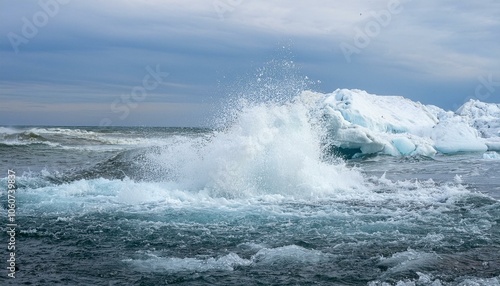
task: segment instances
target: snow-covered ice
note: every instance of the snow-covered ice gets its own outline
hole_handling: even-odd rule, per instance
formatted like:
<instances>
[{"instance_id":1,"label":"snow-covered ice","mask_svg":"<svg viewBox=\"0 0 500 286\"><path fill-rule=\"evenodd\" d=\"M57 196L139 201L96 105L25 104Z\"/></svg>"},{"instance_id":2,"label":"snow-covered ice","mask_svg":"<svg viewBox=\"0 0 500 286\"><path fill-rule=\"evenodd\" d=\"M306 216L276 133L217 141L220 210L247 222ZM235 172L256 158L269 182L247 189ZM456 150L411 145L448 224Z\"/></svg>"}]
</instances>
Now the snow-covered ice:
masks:
<instances>
[{"instance_id":1,"label":"snow-covered ice","mask_svg":"<svg viewBox=\"0 0 500 286\"><path fill-rule=\"evenodd\" d=\"M396 156L401 155L415 155L432 156L437 153L450 154L460 152L482 152L500 150L500 105L472 100L466 103L455 112L451 111L446 111L436 106L423 104L400 96L382 96L370 94L362 90L337 89L333 93L324 94L308 91L303 93L303 97L309 97L322 98L319 102L332 144L337 147L356 151L362 154L371 154L378 153Z\"/></svg>"}]
</instances>

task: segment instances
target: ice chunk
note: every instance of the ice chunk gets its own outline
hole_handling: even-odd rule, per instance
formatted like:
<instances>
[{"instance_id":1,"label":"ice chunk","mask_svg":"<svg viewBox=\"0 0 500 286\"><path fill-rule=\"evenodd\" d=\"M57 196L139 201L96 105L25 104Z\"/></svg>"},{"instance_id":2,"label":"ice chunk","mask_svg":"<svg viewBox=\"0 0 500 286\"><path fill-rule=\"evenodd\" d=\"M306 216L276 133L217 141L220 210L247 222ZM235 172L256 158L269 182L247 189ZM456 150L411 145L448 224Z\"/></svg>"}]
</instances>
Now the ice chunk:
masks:
<instances>
[{"instance_id":1,"label":"ice chunk","mask_svg":"<svg viewBox=\"0 0 500 286\"><path fill-rule=\"evenodd\" d=\"M447 154L461 152L484 152L488 150L487 146L484 139L479 138L477 130L476 130L471 127L459 117L450 117L442 121L433 128L431 132L431 137L435 143L435 149L442 153Z\"/></svg>"},{"instance_id":2,"label":"ice chunk","mask_svg":"<svg viewBox=\"0 0 500 286\"><path fill-rule=\"evenodd\" d=\"M408 155L412 153L416 150L416 146L409 138L405 137L398 137L400 138L396 138L392 139L392 143L396 148L402 155Z\"/></svg>"},{"instance_id":3,"label":"ice chunk","mask_svg":"<svg viewBox=\"0 0 500 286\"><path fill-rule=\"evenodd\" d=\"M500 104L490 104L472 100L462 106L457 112L447 111L432 105L424 105L399 96L378 96L359 90L338 89L330 94L323 94L311 92L306 92L302 95L319 101L322 121L328 132L329 139L333 145L344 150L351 150L365 154L375 154L379 153L396 156L419 155L432 156L439 152L447 154L462 152L484 152L488 150L500 150Z\"/></svg>"},{"instance_id":4,"label":"ice chunk","mask_svg":"<svg viewBox=\"0 0 500 286\"><path fill-rule=\"evenodd\" d=\"M470 100L458 109L456 113L462 117L472 126L477 129L482 138L499 137L500 135L500 104L485 103L477 100Z\"/></svg>"},{"instance_id":5,"label":"ice chunk","mask_svg":"<svg viewBox=\"0 0 500 286\"><path fill-rule=\"evenodd\" d=\"M500 154L499 154L496 152L487 152L483 154L483 159L492 160L500 160Z\"/></svg>"}]
</instances>

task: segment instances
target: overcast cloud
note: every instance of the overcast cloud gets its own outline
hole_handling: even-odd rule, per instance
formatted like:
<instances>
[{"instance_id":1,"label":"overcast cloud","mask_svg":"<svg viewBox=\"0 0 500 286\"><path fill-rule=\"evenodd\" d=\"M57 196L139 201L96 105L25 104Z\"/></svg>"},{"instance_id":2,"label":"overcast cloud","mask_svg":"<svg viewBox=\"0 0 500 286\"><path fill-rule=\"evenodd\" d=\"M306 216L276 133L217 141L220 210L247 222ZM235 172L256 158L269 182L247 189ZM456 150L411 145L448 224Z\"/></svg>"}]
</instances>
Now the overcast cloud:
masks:
<instances>
[{"instance_id":1,"label":"overcast cloud","mask_svg":"<svg viewBox=\"0 0 500 286\"><path fill-rule=\"evenodd\" d=\"M99 125L104 118L107 124L119 125L193 126L208 125L207 121L220 99L243 81L251 81L257 69L271 60L286 58L294 61L301 74L318 83L311 88L323 92L330 92L337 88L353 88L364 89L371 93L398 95L449 109L456 108L469 98L478 98L488 102L500 102L500 2L492 0L479 1L410 1L406 0L338 1L315 0L311 1L281 0L272 1L228 0L203 1L117 0L46 0L34 1L0 0L0 125L33 124L78 125ZM160 78L155 79L151 69L160 74ZM478 96L478 85L484 86ZM129 106L126 115L123 106Z\"/></svg>"}]
</instances>

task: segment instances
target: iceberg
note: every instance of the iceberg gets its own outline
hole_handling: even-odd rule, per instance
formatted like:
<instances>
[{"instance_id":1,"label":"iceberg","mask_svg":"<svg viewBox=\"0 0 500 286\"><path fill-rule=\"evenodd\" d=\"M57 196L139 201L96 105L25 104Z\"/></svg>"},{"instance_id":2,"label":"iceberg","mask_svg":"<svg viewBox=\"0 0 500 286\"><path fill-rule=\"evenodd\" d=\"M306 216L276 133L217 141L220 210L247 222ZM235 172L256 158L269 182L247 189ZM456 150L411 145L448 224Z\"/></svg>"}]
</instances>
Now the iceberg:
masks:
<instances>
[{"instance_id":1,"label":"iceberg","mask_svg":"<svg viewBox=\"0 0 500 286\"><path fill-rule=\"evenodd\" d=\"M484 152L488 150L485 140L479 137L478 131L468 125L464 118L454 115L449 115L451 116L442 119L430 132L430 136L434 143L434 148L440 152L445 154L449 154L461 152Z\"/></svg>"},{"instance_id":2,"label":"iceberg","mask_svg":"<svg viewBox=\"0 0 500 286\"><path fill-rule=\"evenodd\" d=\"M500 151L500 104L485 103L478 100L471 100L466 103L457 110L457 114L464 118L467 122L469 126L471 126L478 131L481 137L485 139L485 143L490 151Z\"/></svg>"},{"instance_id":3,"label":"iceberg","mask_svg":"<svg viewBox=\"0 0 500 286\"><path fill-rule=\"evenodd\" d=\"M308 97L321 98L318 102L322 120L328 133L329 144L346 154L364 155L369 154L383 154L395 156L412 156L416 155L433 156L438 153L445 154L452 154L462 152L477 152L496 151L500 150L500 105L472 100L466 103L455 112L445 110L433 105L425 105L400 96L383 96L370 94L363 90L351 89L338 89L329 94L323 94L310 91L303 92L302 97Z\"/></svg>"}]
</instances>

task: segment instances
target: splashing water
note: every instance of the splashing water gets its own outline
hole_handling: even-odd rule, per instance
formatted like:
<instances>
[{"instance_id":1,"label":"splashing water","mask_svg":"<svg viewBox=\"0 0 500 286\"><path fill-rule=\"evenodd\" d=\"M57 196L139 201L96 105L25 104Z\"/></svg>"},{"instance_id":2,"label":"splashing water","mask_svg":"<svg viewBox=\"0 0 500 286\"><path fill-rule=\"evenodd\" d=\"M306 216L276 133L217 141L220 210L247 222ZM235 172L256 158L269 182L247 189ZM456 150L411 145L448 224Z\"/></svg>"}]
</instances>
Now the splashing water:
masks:
<instances>
[{"instance_id":1,"label":"splashing water","mask_svg":"<svg viewBox=\"0 0 500 286\"><path fill-rule=\"evenodd\" d=\"M0 144L1 157L14 158L45 171L20 174L17 194L20 226L19 276L15 282L38 285L127 284L259 285L497 285L500 278L500 210L499 201L481 193L497 189L496 177L500 168L498 161L463 155L429 158L399 158L379 156L364 160L344 161L329 154L330 135L324 120L324 95L303 90L303 77L291 77L276 84L273 78L265 79L268 69L260 70L255 83L260 86L244 96L236 96L226 108L223 128L211 130L152 129L128 128L32 129L28 132L2 128L8 141L29 140L15 134L44 133L35 140L59 140L57 144ZM480 184L466 185L474 177ZM44 170L52 162L56 170ZM0 185L7 185L6 178L0 178ZM6 204L0 204L1 211L6 213ZM4 203L7 199L2 192L0 199ZM0 277L0 284L4 285L5 277Z\"/></svg>"},{"instance_id":2,"label":"splashing water","mask_svg":"<svg viewBox=\"0 0 500 286\"><path fill-rule=\"evenodd\" d=\"M222 196L227 198L244 197L267 194L280 194L286 196L321 196L343 190L357 189L361 187L363 179L360 173L349 169L340 161L336 164L323 161L320 129L311 118L310 105L315 101L307 102L308 98L297 97L287 103L246 103L241 109L233 124L225 130L216 132L200 146L175 146L157 158L159 163L177 161L172 165L174 176L183 187L194 191L205 190L216 196Z\"/></svg>"}]
</instances>

